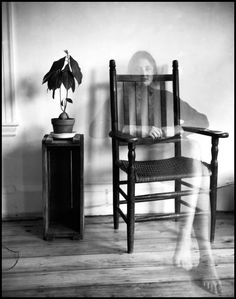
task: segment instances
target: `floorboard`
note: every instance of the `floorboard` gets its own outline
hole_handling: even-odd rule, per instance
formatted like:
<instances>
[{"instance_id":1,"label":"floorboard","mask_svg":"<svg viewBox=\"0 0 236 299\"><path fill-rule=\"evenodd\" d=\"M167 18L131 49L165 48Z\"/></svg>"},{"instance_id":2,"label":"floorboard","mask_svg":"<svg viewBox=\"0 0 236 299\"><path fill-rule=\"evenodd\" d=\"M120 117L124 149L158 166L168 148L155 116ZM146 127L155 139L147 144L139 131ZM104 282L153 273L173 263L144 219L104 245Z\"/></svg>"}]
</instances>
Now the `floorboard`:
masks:
<instances>
[{"instance_id":1,"label":"floorboard","mask_svg":"<svg viewBox=\"0 0 236 299\"><path fill-rule=\"evenodd\" d=\"M214 295L203 289L199 281L195 280L192 272L172 266L172 257L175 249L178 224L173 220L141 222L136 224L135 237L135 248L133 254L126 254L126 227L122 220L118 231L114 231L111 216L91 217L85 217L85 231L83 240L73 240L65 238L57 238L52 241L43 241L43 219L15 221L3 221L2 226L2 297L218 297L234 297L234 219L232 214L221 213L217 215L216 236L212 249L216 264L217 273L221 281L223 290L222 295ZM194 267L198 264L199 254L196 240L193 234L192 245L192 255Z\"/></svg>"}]
</instances>

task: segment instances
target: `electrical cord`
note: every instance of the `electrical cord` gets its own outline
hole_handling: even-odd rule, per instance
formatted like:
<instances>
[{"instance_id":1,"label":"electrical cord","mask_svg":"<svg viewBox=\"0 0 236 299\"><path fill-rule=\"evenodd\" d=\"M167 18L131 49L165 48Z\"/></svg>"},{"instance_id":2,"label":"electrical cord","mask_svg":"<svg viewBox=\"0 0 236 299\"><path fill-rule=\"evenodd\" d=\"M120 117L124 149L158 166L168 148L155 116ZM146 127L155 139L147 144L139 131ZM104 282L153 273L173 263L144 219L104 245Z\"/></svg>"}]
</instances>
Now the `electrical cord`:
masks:
<instances>
[{"instance_id":1,"label":"electrical cord","mask_svg":"<svg viewBox=\"0 0 236 299\"><path fill-rule=\"evenodd\" d=\"M20 257L20 255L19 251L15 251L11 249L10 250L7 246L3 245L3 247L9 251L17 254L17 257L15 262L11 267L6 269L8 271L14 268L18 262Z\"/></svg>"}]
</instances>

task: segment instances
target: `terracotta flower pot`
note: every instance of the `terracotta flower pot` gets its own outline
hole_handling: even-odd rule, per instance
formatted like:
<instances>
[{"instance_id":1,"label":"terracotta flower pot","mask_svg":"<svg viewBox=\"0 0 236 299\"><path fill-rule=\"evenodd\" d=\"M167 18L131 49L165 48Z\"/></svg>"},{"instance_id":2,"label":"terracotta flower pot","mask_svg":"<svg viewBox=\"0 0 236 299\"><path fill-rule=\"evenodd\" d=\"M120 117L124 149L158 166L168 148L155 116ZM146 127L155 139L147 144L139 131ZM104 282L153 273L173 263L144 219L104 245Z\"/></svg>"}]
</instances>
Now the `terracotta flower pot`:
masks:
<instances>
[{"instance_id":1,"label":"terracotta flower pot","mask_svg":"<svg viewBox=\"0 0 236 299\"><path fill-rule=\"evenodd\" d=\"M51 121L53 128L54 133L71 133L73 132L73 128L75 121L75 119L73 118L64 119L56 118L52 118Z\"/></svg>"}]
</instances>

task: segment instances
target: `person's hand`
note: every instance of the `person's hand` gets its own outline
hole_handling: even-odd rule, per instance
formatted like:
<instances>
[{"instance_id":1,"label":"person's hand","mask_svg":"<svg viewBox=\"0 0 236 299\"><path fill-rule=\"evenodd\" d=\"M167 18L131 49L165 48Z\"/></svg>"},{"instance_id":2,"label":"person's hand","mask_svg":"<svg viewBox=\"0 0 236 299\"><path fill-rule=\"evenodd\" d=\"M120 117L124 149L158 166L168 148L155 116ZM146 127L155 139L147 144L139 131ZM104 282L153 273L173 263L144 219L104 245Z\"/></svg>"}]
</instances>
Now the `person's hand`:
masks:
<instances>
[{"instance_id":1,"label":"person's hand","mask_svg":"<svg viewBox=\"0 0 236 299\"><path fill-rule=\"evenodd\" d=\"M177 134L181 134L182 136L183 131L182 126L181 128L181 124L180 126L172 126L164 127L162 128L163 134L166 137L172 137L176 135Z\"/></svg>"},{"instance_id":2,"label":"person's hand","mask_svg":"<svg viewBox=\"0 0 236 299\"><path fill-rule=\"evenodd\" d=\"M152 137L153 139L157 139L163 137L163 133L162 129L158 128L154 126L153 125L149 131L148 135Z\"/></svg>"}]
</instances>

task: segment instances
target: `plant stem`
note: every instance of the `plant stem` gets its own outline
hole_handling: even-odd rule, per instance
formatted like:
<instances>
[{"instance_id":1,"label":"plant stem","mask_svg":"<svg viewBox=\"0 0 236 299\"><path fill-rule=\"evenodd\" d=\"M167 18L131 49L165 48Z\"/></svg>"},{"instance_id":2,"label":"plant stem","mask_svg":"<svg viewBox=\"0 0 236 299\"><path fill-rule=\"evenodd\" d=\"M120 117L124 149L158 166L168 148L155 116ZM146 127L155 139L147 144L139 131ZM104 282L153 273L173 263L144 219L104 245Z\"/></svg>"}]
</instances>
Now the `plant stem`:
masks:
<instances>
[{"instance_id":1,"label":"plant stem","mask_svg":"<svg viewBox=\"0 0 236 299\"><path fill-rule=\"evenodd\" d=\"M60 108L63 112L63 109L61 103L61 86L59 90L60 100Z\"/></svg>"},{"instance_id":2,"label":"plant stem","mask_svg":"<svg viewBox=\"0 0 236 299\"><path fill-rule=\"evenodd\" d=\"M64 111L62 112L65 112L67 105L67 100L66 100L68 96L68 89L66 89L66 99L64 101Z\"/></svg>"}]
</instances>

